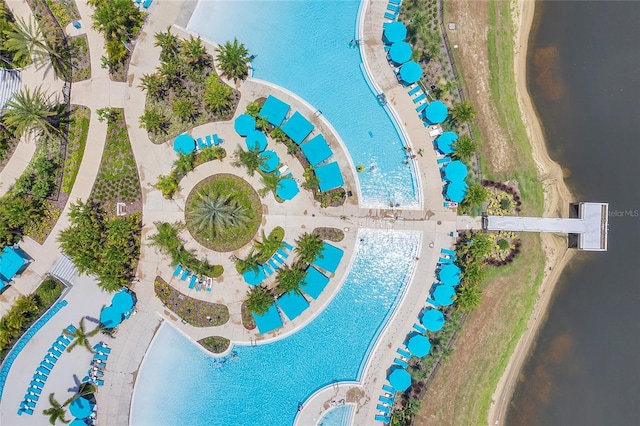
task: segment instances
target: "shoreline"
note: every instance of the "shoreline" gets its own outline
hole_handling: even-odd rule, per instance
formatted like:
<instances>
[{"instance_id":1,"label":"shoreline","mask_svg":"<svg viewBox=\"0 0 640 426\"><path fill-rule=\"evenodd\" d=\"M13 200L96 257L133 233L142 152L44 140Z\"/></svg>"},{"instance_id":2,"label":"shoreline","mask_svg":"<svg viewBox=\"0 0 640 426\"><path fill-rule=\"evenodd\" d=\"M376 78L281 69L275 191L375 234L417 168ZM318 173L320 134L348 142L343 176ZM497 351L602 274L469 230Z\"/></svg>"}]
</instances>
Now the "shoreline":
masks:
<instances>
[{"instance_id":1,"label":"shoreline","mask_svg":"<svg viewBox=\"0 0 640 426\"><path fill-rule=\"evenodd\" d=\"M549 157L543 130L527 88L527 58L529 37L535 14L535 2L531 0L518 0L516 6L512 8L512 18L517 28L514 35L514 69L516 84L516 94L523 122L525 126L544 193L544 202L543 217L567 216L568 206L573 198L564 181L561 166ZM513 352L493 394L488 420L488 424L504 424L507 409L517 383L518 378L539 330L545 321L552 294L561 273L574 255L574 251L569 251L566 244L566 238L548 234L540 234L542 246L545 256L545 269L543 278L538 291L538 296L524 333L520 338Z\"/></svg>"}]
</instances>

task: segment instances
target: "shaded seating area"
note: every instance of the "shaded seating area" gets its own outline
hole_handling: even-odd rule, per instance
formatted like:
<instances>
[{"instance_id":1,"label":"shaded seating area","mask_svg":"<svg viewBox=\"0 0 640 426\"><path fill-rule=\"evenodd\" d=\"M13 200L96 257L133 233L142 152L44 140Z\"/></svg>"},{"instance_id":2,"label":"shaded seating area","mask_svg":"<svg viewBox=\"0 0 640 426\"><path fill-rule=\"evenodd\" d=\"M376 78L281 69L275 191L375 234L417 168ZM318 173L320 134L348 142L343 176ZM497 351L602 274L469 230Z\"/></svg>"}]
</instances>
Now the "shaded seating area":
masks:
<instances>
[{"instance_id":1,"label":"shaded seating area","mask_svg":"<svg viewBox=\"0 0 640 426\"><path fill-rule=\"evenodd\" d=\"M402 64L410 60L412 55L412 49L410 44L404 41L400 41L392 44L389 50L388 55L388 59L397 64Z\"/></svg>"},{"instance_id":2,"label":"shaded seating area","mask_svg":"<svg viewBox=\"0 0 640 426\"><path fill-rule=\"evenodd\" d=\"M270 306L270 307L266 313L262 315L258 315L254 313L252 313L255 322L259 332L262 334L272 331L279 328L283 326L283 323L278 310L275 303Z\"/></svg>"},{"instance_id":3,"label":"shaded seating area","mask_svg":"<svg viewBox=\"0 0 640 426\"><path fill-rule=\"evenodd\" d=\"M315 167L329 158L334 154L322 134L319 134L301 145L301 149L304 155L312 166Z\"/></svg>"},{"instance_id":4,"label":"shaded seating area","mask_svg":"<svg viewBox=\"0 0 640 426\"><path fill-rule=\"evenodd\" d=\"M452 263L448 263L440 268L438 272L438 277L441 283L448 286L455 286L460 283L460 279L461 269L456 265Z\"/></svg>"},{"instance_id":5,"label":"shaded seating area","mask_svg":"<svg viewBox=\"0 0 640 426\"><path fill-rule=\"evenodd\" d=\"M281 127L284 133L297 144L300 145L304 140L313 130L315 126L303 116L303 115L296 111Z\"/></svg>"},{"instance_id":6,"label":"shaded seating area","mask_svg":"<svg viewBox=\"0 0 640 426\"><path fill-rule=\"evenodd\" d=\"M197 138L196 141L197 149L204 149L208 147L214 146L218 146L224 142L224 140L220 138L217 134L212 134L214 135L207 135L203 138Z\"/></svg>"},{"instance_id":7,"label":"shaded seating area","mask_svg":"<svg viewBox=\"0 0 640 426\"><path fill-rule=\"evenodd\" d=\"M313 265L333 274L336 270L344 254L343 250L325 242L323 246L315 260L313 261Z\"/></svg>"},{"instance_id":8,"label":"shaded seating area","mask_svg":"<svg viewBox=\"0 0 640 426\"><path fill-rule=\"evenodd\" d=\"M419 357L423 357L429 354L431 348L431 344L429 340L425 335L417 333L410 333L408 340L406 345L409 350L413 356Z\"/></svg>"},{"instance_id":9,"label":"shaded seating area","mask_svg":"<svg viewBox=\"0 0 640 426\"><path fill-rule=\"evenodd\" d=\"M424 114L426 119L425 125L429 125L443 123L446 119L448 115L448 111L446 106L443 102L439 101L435 101L428 104Z\"/></svg>"},{"instance_id":10,"label":"shaded seating area","mask_svg":"<svg viewBox=\"0 0 640 426\"><path fill-rule=\"evenodd\" d=\"M0 290L7 285L26 268L29 262L25 253L18 248L7 246L5 246L0 254Z\"/></svg>"},{"instance_id":11,"label":"shaded seating area","mask_svg":"<svg viewBox=\"0 0 640 426\"><path fill-rule=\"evenodd\" d=\"M183 133L174 139L173 147L174 151L180 154L187 155L193 152L196 148L196 142L194 138L189 134Z\"/></svg>"},{"instance_id":12,"label":"shaded seating area","mask_svg":"<svg viewBox=\"0 0 640 426\"><path fill-rule=\"evenodd\" d=\"M303 312L309 307L309 302L301 294L291 291L284 294L278 298L276 303L287 317L291 321L298 317Z\"/></svg>"},{"instance_id":13,"label":"shaded seating area","mask_svg":"<svg viewBox=\"0 0 640 426\"><path fill-rule=\"evenodd\" d=\"M442 284L434 286L431 292L431 298L428 302L435 306L448 306L454 303L455 291L454 287Z\"/></svg>"},{"instance_id":14,"label":"shaded seating area","mask_svg":"<svg viewBox=\"0 0 640 426\"><path fill-rule=\"evenodd\" d=\"M290 200L294 198L300 191L296 181L289 175L280 180L276 189L276 194L280 199L285 200Z\"/></svg>"},{"instance_id":15,"label":"shaded seating area","mask_svg":"<svg viewBox=\"0 0 640 426\"><path fill-rule=\"evenodd\" d=\"M239 136L245 137L249 135L253 131L256 129L256 122L255 118L248 114L242 114L235 119L234 124L234 128L236 132Z\"/></svg>"},{"instance_id":16,"label":"shaded seating area","mask_svg":"<svg viewBox=\"0 0 640 426\"><path fill-rule=\"evenodd\" d=\"M123 289L112 296L112 302L109 306L102 308L100 315L100 323L105 327L110 329L115 328L125 319L129 318L134 308L136 301L133 293L127 289Z\"/></svg>"},{"instance_id":17,"label":"shaded seating area","mask_svg":"<svg viewBox=\"0 0 640 426\"><path fill-rule=\"evenodd\" d=\"M9 351L7 354L0 370L0 399L1 399L6 380L13 363L22 350L30 340L57 312L68 304L66 300L61 300L55 304L39 319L32 326L18 341ZM54 343L48 352L54 356L59 357L64 349L66 349L66 343L62 349L61 349ZM44 377L43 384L47 377Z\"/></svg>"},{"instance_id":18,"label":"shaded seating area","mask_svg":"<svg viewBox=\"0 0 640 426\"><path fill-rule=\"evenodd\" d=\"M259 266L255 269L249 269L243 273L243 278L248 285L255 286L261 284L266 278L266 274L263 266Z\"/></svg>"},{"instance_id":19,"label":"shaded seating area","mask_svg":"<svg viewBox=\"0 0 640 426\"><path fill-rule=\"evenodd\" d=\"M422 315L420 319L422 324L428 331L432 332L436 332L442 329L444 325L445 321L444 315L442 312L435 309L423 309Z\"/></svg>"},{"instance_id":20,"label":"shaded seating area","mask_svg":"<svg viewBox=\"0 0 640 426\"><path fill-rule=\"evenodd\" d=\"M422 76L422 68L417 62L413 61L410 61L403 63L398 72L399 79L407 85L417 82Z\"/></svg>"},{"instance_id":21,"label":"shaded seating area","mask_svg":"<svg viewBox=\"0 0 640 426\"><path fill-rule=\"evenodd\" d=\"M445 198L449 201L458 203L463 201L466 195L468 189L468 185L463 181L452 181L447 184L445 191Z\"/></svg>"},{"instance_id":22,"label":"shaded seating area","mask_svg":"<svg viewBox=\"0 0 640 426\"><path fill-rule=\"evenodd\" d=\"M288 113L291 107L286 103L275 97L276 96L269 95L264 103L262 108L259 113L259 117L265 118L270 124L277 127L281 126Z\"/></svg>"},{"instance_id":23,"label":"shaded seating area","mask_svg":"<svg viewBox=\"0 0 640 426\"><path fill-rule=\"evenodd\" d=\"M319 188L320 192L324 192L328 191L332 189L338 188L344 185L344 180L341 173L339 166L337 162L333 162L316 168L315 167L314 171L319 181Z\"/></svg>"},{"instance_id":24,"label":"shaded seating area","mask_svg":"<svg viewBox=\"0 0 640 426\"><path fill-rule=\"evenodd\" d=\"M329 282L329 278L313 267L309 267L307 270L306 275L300 288L307 294L314 299L318 298Z\"/></svg>"},{"instance_id":25,"label":"shaded seating area","mask_svg":"<svg viewBox=\"0 0 640 426\"><path fill-rule=\"evenodd\" d=\"M82 380L83 383L88 382L98 386L104 386L104 370L106 367L106 362L111 351L111 350L107 344L103 342L100 342L92 347L95 352L86 375ZM80 417L76 414L75 417L82 419L87 417Z\"/></svg>"}]
</instances>

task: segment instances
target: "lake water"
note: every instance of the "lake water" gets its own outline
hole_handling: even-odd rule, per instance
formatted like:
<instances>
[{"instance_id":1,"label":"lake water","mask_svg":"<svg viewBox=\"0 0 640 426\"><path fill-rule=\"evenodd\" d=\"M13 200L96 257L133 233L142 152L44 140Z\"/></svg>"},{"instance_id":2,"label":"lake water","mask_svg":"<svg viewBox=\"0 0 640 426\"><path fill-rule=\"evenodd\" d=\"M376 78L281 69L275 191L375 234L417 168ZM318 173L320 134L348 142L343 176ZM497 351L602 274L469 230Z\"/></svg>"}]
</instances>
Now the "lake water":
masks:
<instances>
[{"instance_id":1,"label":"lake water","mask_svg":"<svg viewBox=\"0 0 640 426\"><path fill-rule=\"evenodd\" d=\"M640 424L640 267L640 42L640 1L565 2L545 1L536 5L536 17L529 46L528 69L529 89L545 131L551 156L566 168L568 184L578 200L610 202L609 249L607 253L580 253L562 275L554 294L547 320L525 365L507 417L507 424L582 425L636 425Z\"/></svg>"}]
</instances>

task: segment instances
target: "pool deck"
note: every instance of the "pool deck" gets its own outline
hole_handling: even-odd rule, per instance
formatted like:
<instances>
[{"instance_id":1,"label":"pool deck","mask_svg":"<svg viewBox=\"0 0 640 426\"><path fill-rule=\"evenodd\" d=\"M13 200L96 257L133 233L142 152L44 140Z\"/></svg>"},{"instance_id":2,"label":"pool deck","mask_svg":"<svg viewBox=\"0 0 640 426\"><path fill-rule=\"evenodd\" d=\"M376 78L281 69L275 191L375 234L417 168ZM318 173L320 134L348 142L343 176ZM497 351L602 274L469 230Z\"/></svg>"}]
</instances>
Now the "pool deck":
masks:
<instances>
[{"instance_id":1,"label":"pool deck","mask_svg":"<svg viewBox=\"0 0 640 426\"><path fill-rule=\"evenodd\" d=\"M334 244L345 251L344 258L322 295L293 323L287 322L283 328L264 336L245 329L241 324L240 307L248 287L240 277L233 273L215 281L211 292L187 290L186 283L172 278L170 259L143 243L138 271L139 281L131 287L138 297L137 314L122 324L115 339L107 340L112 348L104 378L106 384L98 390L98 418L102 425L128 424L135 379L145 353L160 323L164 320L195 341L210 335L226 336L238 344L250 345L284 337L296 331L320 313L339 289L349 270L358 230L362 228L422 232L422 241L411 284L406 291L403 302L390 320L368 360L360 384L349 383L330 385L308 400L296 419L298 424L314 424L331 405L333 399L357 403L354 420L358 424L371 424L375 415L375 403L395 354L424 304L434 278L441 247L451 248L454 243L450 233L456 229L456 211L443 207L442 186L432 142L405 89L398 84L386 60L381 40L383 17L387 2L373 1L364 6L362 47L367 69L383 91L405 130L414 153L424 147L424 155L415 159L421 182L424 209L368 209L359 207L354 167L341 141L325 118L310 105L295 95L280 88L254 79L231 84L243 92L236 115L243 113L247 104L258 97L273 94L288 103L316 125L316 131L323 133L341 167L346 187L355 193L342 207L320 209L304 189L292 200L279 205L270 194L262 199L265 214L262 226L268 231L277 225L285 229L285 240L292 244L299 235L322 225L345 230L345 240ZM182 188L173 201L165 200L160 192L151 188L158 175L168 173L175 158L170 142L154 146L137 123L144 110L145 95L139 87L141 75L154 72L160 50L154 46L154 33L164 31L178 19L184 22L183 1L155 2L134 50L126 83L111 83L99 64L103 50L101 37L89 26L91 10L83 0L76 2L82 17L83 27L88 36L92 63L92 79L73 85L72 102L90 106L92 113L87 148L70 202L89 196L101 159L91 153L102 152L107 127L97 120L96 109L107 106L124 107L130 137L139 172L143 194L143 241L155 232L154 221L175 221L183 218L185 197L197 182L215 172L231 172L243 177L256 187L261 187L257 177L246 176L245 169L231 167L231 158L201 165L179 183ZM158 274L182 292L193 298L226 304L230 311L230 321L222 326L197 328L184 323L155 297L152 283ZM33 290L60 254L56 238L58 232L69 225L64 213L45 244L40 245L28 239L21 245L36 261L15 283L16 293L28 294ZM197 137L217 132L225 141L224 147L230 157L236 146L245 142L235 134L232 121L209 123L194 129L192 134ZM16 416L17 404L3 400L0 406L1 421L13 424L13 420L46 425L47 419L38 413L25 418ZM223 264L227 272L235 269L227 255L215 254L203 248L184 233L188 246L213 262ZM298 181L302 180L302 168L296 159L288 155L284 146L270 141L269 149L274 149ZM32 375L30 361L25 359L26 367L11 371L5 390L16 385L21 395L26 373ZM69 306L67 314L72 313L74 318L68 323L76 323L82 315L97 315L98 308L91 308L91 312ZM68 376L87 371L82 359L77 365L69 367ZM41 332L45 346L55 339L55 334ZM76 297L81 286L73 286L67 297ZM33 351L36 358L43 356L44 346ZM184 30L174 26L173 33L184 35ZM47 404L39 402L38 411Z\"/></svg>"}]
</instances>

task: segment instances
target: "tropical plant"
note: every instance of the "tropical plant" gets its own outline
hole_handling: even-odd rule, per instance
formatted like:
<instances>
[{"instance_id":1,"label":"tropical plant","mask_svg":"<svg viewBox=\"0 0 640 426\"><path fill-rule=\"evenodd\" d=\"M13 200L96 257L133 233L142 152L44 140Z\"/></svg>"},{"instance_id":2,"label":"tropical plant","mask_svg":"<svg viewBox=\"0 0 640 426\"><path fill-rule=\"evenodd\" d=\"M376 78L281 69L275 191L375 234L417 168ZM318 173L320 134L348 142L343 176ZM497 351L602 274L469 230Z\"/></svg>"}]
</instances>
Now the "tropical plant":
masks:
<instances>
[{"instance_id":1,"label":"tropical plant","mask_svg":"<svg viewBox=\"0 0 640 426\"><path fill-rule=\"evenodd\" d=\"M223 75L227 77L235 80L239 79L244 80L248 75L248 68L247 63L249 59L249 53L244 44L238 42L238 40L234 38L233 42L228 41L218 47L218 53L216 58Z\"/></svg>"},{"instance_id":2,"label":"tropical plant","mask_svg":"<svg viewBox=\"0 0 640 426\"><path fill-rule=\"evenodd\" d=\"M453 121L459 125L461 124L470 122L475 116L475 111L473 107L470 103L466 102L461 102L454 105L451 111L451 117Z\"/></svg>"},{"instance_id":3,"label":"tropical plant","mask_svg":"<svg viewBox=\"0 0 640 426\"><path fill-rule=\"evenodd\" d=\"M240 146L234 151L234 155L238 158L231 163L235 167L239 167L244 166L247 170L247 174L252 177L257 169L262 165L266 164L266 158L260 155L260 152L252 150L245 150Z\"/></svg>"},{"instance_id":4,"label":"tropical plant","mask_svg":"<svg viewBox=\"0 0 640 426\"><path fill-rule=\"evenodd\" d=\"M169 123L167 119L159 110L154 108L150 109L146 109L143 115L139 117L140 127L146 129L150 133L162 134L166 134L169 126Z\"/></svg>"},{"instance_id":5,"label":"tropical plant","mask_svg":"<svg viewBox=\"0 0 640 426\"><path fill-rule=\"evenodd\" d=\"M305 188L311 190L318 190L320 181L316 175L312 166L310 166L305 169L303 175L305 182L301 185Z\"/></svg>"},{"instance_id":6,"label":"tropical plant","mask_svg":"<svg viewBox=\"0 0 640 426\"><path fill-rule=\"evenodd\" d=\"M480 305L481 301L481 296L482 292L477 285L473 284L463 284L458 288L458 292L454 299L456 303L459 308L465 311L470 311L474 309Z\"/></svg>"},{"instance_id":7,"label":"tropical plant","mask_svg":"<svg viewBox=\"0 0 640 426\"><path fill-rule=\"evenodd\" d=\"M63 329L63 334L73 339L72 343L67 347L66 351L70 352L76 347L81 346L88 350L89 352L93 353L95 352L92 347L88 339L96 335L101 331L101 327L98 327L88 332L85 329L85 317L82 317L79 323L74 332L67 329Z\"/></svg>"},{"instance_id":8,"label":"tropical plant","mask_svg":"<svg viewBox=\"0 0 640 426\"><path fill-rule=\"evenodd\" d=\"M288 138L285 132L280 127L276 127L270 132L270 136L274 139L279 142L283 142L287 140Z\"/></svg>"},{"instance_id":9,"label":"tropical plant","mask_svg":"<svg viewBox=\"0 0 640 426\"><path fill-rule=\"evenodd\" d=\"M485 187L478 183L475 183L468 187L467 193L464 200L462 204L469 207L480 206L488 200L489 195L489 191Z\"/></svg>"},{"instance_id":10,"label":"tropical plant","mask_svg":"<svg viewBox=\"0 0 640 426\"><path fill-rule=\"evenodd\" d=\"M492 252L494 248L494 244L492 239L490 235L485 233L477 233L472 236L470 247L469 251L472 256L476 260L480 262L484 261L488 255Z\"/></svg>"},{"instance_id":11,"label":"tropical plant","mask_svg":"<svg viewBox=\"0 0 640 426\"><path fill-rule=\"evenodd\" d=\"M258 315L264 315L274 303L275 299L271 291L265 286L260 285L253 287L247 291L247 297L245 301L245 305L249 311Z\"/></svg>"},{"instance_id":12,"label":"tropical plant","mask_svg":"<svg viewBox=\"0 0 640 426\"><path fill-rule=\"evenodd\" d=\"M163 63L171 59L177 57L180 49L180 43L179 39L176 35L171 33L171 27L167 27L167 32L159 32L154 35L156 40L154 45L161 48L160 59Z\"/></svg>"},{"instance_id":13,"label":"tropical plant","mask_svg":"<svg viewBox=\"0 0 640 426\"><path fill-rule=\"evenodd\" d=\"M60 58L60 56L47 40L39 23L31 15L27 22L22 17L18 17L12 28L5 32L6 39L3 47L13 53L14 62L19 63L27 63L33 61L37 66L41 66L47 63L50 57Z\"/></svg>"},{"instance_id":14,"label":"tropical plant","mask_svg":"<svg viewBox=\"0 0 640 426\"><path fill-rule=\"evenodd\" d=\"M415 38L415 36L421 34L425 32L425 26L428 22L428 18L426 14L422 11L418 11L411 16L411 20L408 26L408 30L411 38Z\"/></svg>"},{"instance_id":15,"label":"tropical plant","mask_svg":"<svg viewBox=\"0 0 640 426\"><path fill-rule=\"evenodd\" d=\"M262 197L266 196L270 192L275 193L280 183L285 177L274 172L269 173L265 173L261 174L261 183L264 185L263 188L259 189L258 192Z\"/></svg>"},{"instance_id":16,"label":"tropical plant","mask_svg":"<svg viewBox=\"0 0 640 426\"><path fill-rule=\"evenodd\" d=\"M462 277L464 282L468 284L474 285L479 284L482 279L484 275L484 269L482 261L473 260L464 265L463 275Z\"/></svg>"},{"instance_id":17,"label":"tropical plant","mask_svg":"<svg viewBox=\"0 0 640 426\"><path fill-rule=\"evenodd\" d=\"M276 236L272 236L271 233L268 237L265 233L264 228L261 232L261 241L256 241L255 246L258 250L260 258L266 258L270 257L279 249L283 246L283 241Z\"/></svg>"},{"instance_id":18,"label":"tropical plant","mask_svg":"<svg viewBox=\"0 0 640 426\"><path fill-rule=\"evenodd\" d=\"M60 132L60 126L62 119L61 110L52 101L52 97L43 91L41 87L37 87L31 92L28 87L14 94L12 99L8 102L4 111L2 118L7 128L11 129L18 138L25 134L29 135L33 134L38 136L42 134L49 135Z\"/></svg>"},{"instance_id":19,"label":"tropical plant","mask_svg":"<svg viewBox=\"0 0 640 426\"><path fill-rule=\"evenodd\" d=\"M165 199L172 199L175 193L180 189L179 184L174 175L170 174L171 175L162 175L158 176L158 180L153 187L161 191Z\"/></svg>"},{"instance_id":20,"label":"tropical plant","mask_svg":"<svg viewBox=\"0 0 640 426\"><path fill-rule=\"evenodd\" d=\"M256 100L247 105L246 109L246 113L250 115L255 118L258 118L259 113L262 109L263 103L257 100Z\"/></svg>"},{"instance_id":21,"label":"tropical plant","mask_svg":"<svg viewBox=\"0 0 640 426\"><path fill-rule=\"evenodd\" d=\"M293 266L284 265L280 268L278 270L276 278L278 293L283 294L293 292L297 294L301 294L301 287L304 283L306 272L300 268L298 264L294 264Z\"/></svg>"},{"instance_id":22,"label":"tropical plant","mask_svg":"<svg viewBox=\"0 0 640 426\"><path fill-rule=\"evenodd\" d=\"M144 74L141 79L139 87L144 90L146 90L149 96L155 99L162 99L165 94L164 85L159 75L155 74Z\"/></svg>"},{"instance_id":23,"label":"tropical plant","mask_svg":"<svg viewBox=\"0 0 640 426\"><path fill-rule=\"evenodd\" d=\"M186 59L187 64L194 67L198 69L202 68L208 64L208 56L205 48L200 37L195 38L191 35L189 40L183 40L182 42L181 51Z\"/></svg>"},{"instance_id":24,"label":"tropical plant","mask_svg":"<svg viewBox=\"0 0 640 426\"><path fill-rule=\"evenodd\" d=\"M233 93L231 88L225 84L219 81L217 76L212 73L207 79L205 85L205 92L203 96L204 102L207 109L214 113L219 113L227 111L232 107Z\"/></svg>"},{"instance_id":25,"label":"tropical plant","mask_svg":"<svg viewBox=\"0 0 640 426\"><path fill-rule=\"evenodd\" d=\"M174 114L184 122L192 122L196 119L197 113L197 106L194 100L184 97L180 98L177 98L173 101L172 110Z\"/></svg>"},{"instance_id":26,"label":"tropical plant","mask_svg":"<svg viewBox=\"0 0 640 426\"><path fill-rule=\"evenodd\" d=\"M235 264L236 262L236 267L241 274L250 270L253 270L254 272L258 272L260 265L258 258L259 255L252 249L247 256L243 259L234 257Z\"/></svg>"},{"instance_id":27,"label":"tropical plant","mask_svg":"<svg viewBox=\"0 0 640 426\"><path fill-rule=\"evenodd\" d=\"M473 154L478 148L477 143L473 140L467 135L461 135L453 144L454 152L452 155L453 157L462 161L466 162L470 160Z\"/></svg>"},{"instance_id":28,"label":"tropical plant","mask_svg":"<svg viewBox=\"0 0 640 426\"><path fill-rule=\"evenodd\" d=\"M201 189L197 194L197 198L192 204L188 213L192 224L196 230L206 235L210 240L215 238L223 228L234 227L250 222L248 211L235 200L233 196L209 192L205 189Z\"/></svg>"},{"instance_id":29,"label":"tropical plant","mask_svg":"<svg viewBox=\"0 0 640 426\"><path fill-rule=\"evenodd\" d=\"M311 263L319 257L322 258L321 251L323 247L324 242L319 236L307 233L303 233L296 241L295 251L297 254L300 261L308 263Z\"/></svg>"},{"instance_id":30,"label":"tropical plant","mask_svg":"<svg viewBox=\"0 0 640 426\"><path fill-rule=\"evenodd\" d=\"M67 424L71 422L65 418L66 413L65 406L59 403L55 398L54 393L50 393L48 398L51 406L50 408L43 410L43 414L49 417L49 421L51 425L55 425L57 421L61 421L62 423Z\"/></svg>"}]
</instances>

